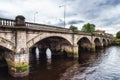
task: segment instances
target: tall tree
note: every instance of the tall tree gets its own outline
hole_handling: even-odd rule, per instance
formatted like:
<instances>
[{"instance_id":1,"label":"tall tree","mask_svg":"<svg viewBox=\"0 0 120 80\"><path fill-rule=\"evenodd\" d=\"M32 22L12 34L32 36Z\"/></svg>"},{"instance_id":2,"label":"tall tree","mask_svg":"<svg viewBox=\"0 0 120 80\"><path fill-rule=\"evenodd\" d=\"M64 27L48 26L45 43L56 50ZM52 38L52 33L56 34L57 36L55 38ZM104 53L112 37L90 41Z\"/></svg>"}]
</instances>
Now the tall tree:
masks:
<instances>
[{"instance_id":1,"label":"tall tree","mask_svg":"<svg viewBox=\"0 0 120 80\"><path fill-rule=\"evenodd\" d=\"M73 31L74 32L78 32L79 31L78 28L72 25L70 25L69 29Z\"/></svg>"},{"instance_id":2,"label":"tall tree","mask_svg":"<svg viewBox=\"0 0 120 80\"><path fill-rule=\"evenodd\" d=\"M119 30L116 34L116 38L120 39L120 32Z\"/></svg>"},{"instance_id":3,"label":"tall tree","mask_svg":"<svg viewBox=\"0 0 120 80\"><path fill-rule=\"evenodd\" d=\"M82 27L82 30L80 31L87 32L94 32L95 30L95 25L94 24L86 23L88 24L84 24Z\"/></svg>"}]
</instances>

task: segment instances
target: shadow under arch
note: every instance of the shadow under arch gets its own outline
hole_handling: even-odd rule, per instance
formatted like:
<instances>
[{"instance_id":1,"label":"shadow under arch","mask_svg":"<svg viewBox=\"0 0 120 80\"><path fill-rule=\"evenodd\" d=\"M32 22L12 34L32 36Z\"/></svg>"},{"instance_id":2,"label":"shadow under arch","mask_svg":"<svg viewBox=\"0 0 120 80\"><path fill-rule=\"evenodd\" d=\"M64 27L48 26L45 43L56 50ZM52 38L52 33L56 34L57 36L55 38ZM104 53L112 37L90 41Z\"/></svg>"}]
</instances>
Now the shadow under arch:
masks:
<instances>
[{"instance_id":1,"label":"shadow under arch","mask_svg":"<svg viewBox=\"0 0 120 80\"><path fill-rule=\"evenodd\" d=\"M82 37L81 39L79 39L79 41L77 43L78 44L78 55L80 56L78 57L78 62L82 64L89 60L89 59L88 57L86 58L87 55L89 55L90 52L91 44L90 40L87 37ZM87 59L87 60L86 60Z\"/></svg>"},{"instance_id":2,"label":"shadow under arch","mask_svg":"<svg viewBox=\"0 0 120 80\"><path fill-rule=\"evenodd\" d=\"M103 44L103 47L106 47L107 45L107 43L105 39L102 40Z\"/></svg>"},{"instance_id":3,"label":"shadow under arch","mask_svg":"<svg viewBox=\"0 0 120 80\"><path fill-rule=\"evenodd\" d=\"M69 52L73 52L71 51L72 49L72 44L66 39L62 37L55 36L52 36L45 38L39 41L35 44L29 49L32 56L33 54L34 56L34 60L35 58L35 50L37 46L39 49L39 60L43 60L46 59L46 49L49 48L51 50L52 54L52 58L59 57L65 57L69 56L67 55Z\"/></svg>"},{"instance_id":4,"label":"shadow under arch","mask_svg":"<svg viewBox=\"0 0 120 80\"><path fill-rule=\"evenodd\" d=\"M90 51L91 45L91 44L90 40L86 37L83 37L77 42L78 46L78 53L82 52L86 52Z\"/></svg>"},{"instance_id":5,"label":"shadow under arch","mask_svg":"<svg viewBox=\"0 0 120 80\"><path fill-rule=\"evenodd\" d=\"M10 57L9 55L14 52L12 51L11 50L4 47L0 45L0 76L1 74L4 78L6 75L9 75L9 64L6 59L9 59L7 58L11 59L10 58L13 59L13 57L13 56ZM12 58L11 58L11 57L12 57Z\"/></svg>"},{"instance_id":6,"label":"shadow under arch","mask_svg":"<svg viewBox=\"0 0 120 80\"><path fill-rule=\"evenodd\" d=\"M53 35L53 33L45 34L39 33L41 34L39 34L33 38L31 40L27 41L27 47L30 48L40 41L46 38L51 37L58 37L62 38L66 40L71 44L73 44L72 39L71 41L71 36L70 36L59 34L54 33Z\"/></svg>"},{"instance_id":7,"label":"shadow under arch","mask_svg":"<svg viewBox=\"0 0 120 80\"><path fill-rule=\"evenodd\" d=\"M108 45L111 45L111 42L108 38L107 41Z\"/></svg>"},{"instance_id":8,"label":"shadow under arch","mask_svg":"<svg viewBox=\"0 0 120 80\"><path fill-rule=\"evenodd\" d=\"M100 49L102 44L101 43L99 38L95 38L94 42L95 44L95 49Z\"/></svg>"}]
</instances>

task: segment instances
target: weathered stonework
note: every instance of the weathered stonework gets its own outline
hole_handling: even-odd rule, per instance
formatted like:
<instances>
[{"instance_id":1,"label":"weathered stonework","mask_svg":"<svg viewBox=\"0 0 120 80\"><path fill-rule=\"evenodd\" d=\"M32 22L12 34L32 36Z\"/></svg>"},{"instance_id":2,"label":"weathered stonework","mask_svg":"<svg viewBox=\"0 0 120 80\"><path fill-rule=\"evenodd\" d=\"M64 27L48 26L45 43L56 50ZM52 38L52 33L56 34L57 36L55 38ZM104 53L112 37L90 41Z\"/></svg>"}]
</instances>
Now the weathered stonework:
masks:
<instances>
[{"instance_id":1,"label":"weathered stonework","mask_svg":"<svg viewBox=\"0 0 120 80\"><path fill-rule=\"evenodd\" d=\"M93 51L94 53L95 49L95 44L92 44L90 50L91 51Z\"/></svg>"},{"instance_id":2,"label":"weathered stonework","mask_svg":"<svg viewBox=\"0 0 120 80\"><path fill-rule=\"evenodd\" d=\"M25 76L29 74L29 54L17 54L10 52L12 53L8 53L4 54L7 56L5 57L8 65L10 75L12 75L14 77L21 77Z\"/></svg>"},{"instance_id":3,"label":"weathered stonework","mask_svg":"<svg viewBox=\"0 0 120 80\"><path fill-rule=\"evenodd\" d=\"M17 77L22 77L28 75L29 71L29 49L37 44L38 42L43 40L44 39L51 37L60 37L67 41L71 45L66 45L66 44L62 46L61 45L61 49L66 51L69 54L75 56L73 57L78 57L79 50L78 47L80 46L84 46L85 44L85 48L86 48L91 51L95 51L95 47L100 45L97 44L102 44L99 46L106 46L110 43L111 39L110 37L102 36L94 36L90 33L85 33L81 32L79 33L75 33L71 32L71 30L64 28L57 27L53 26L38 24L31 23L25 22L25 18L22 16L18 16L17 15L16 20L2 19L0 19L0 46L4 47L12 51L12 53L6 54L6 60L8 64L9 68L9 71L12 76ZM80 43L84 43L82 45L78 44L79 42L82 38L86 38L88 41L87 43L83 41L83 42ZM95 39L98 38L98 42L95 43ZM39 47L42 49L42 46ZM59 44L61 41L58 42L58 43ZM47 48L46 46L45 48ZM45 50L44 51L45 53Z\"/></svg>"},{"instance_id":4,"label":"weathered stonework","mask_svg":"<svg viewBox=\"0 0 120 80\"><path fill-rule=\"evenodd\" d=\"M77 44L73 46L73 51L74 57L78 57L78 45Z\"/></svg>"}]
</instances>

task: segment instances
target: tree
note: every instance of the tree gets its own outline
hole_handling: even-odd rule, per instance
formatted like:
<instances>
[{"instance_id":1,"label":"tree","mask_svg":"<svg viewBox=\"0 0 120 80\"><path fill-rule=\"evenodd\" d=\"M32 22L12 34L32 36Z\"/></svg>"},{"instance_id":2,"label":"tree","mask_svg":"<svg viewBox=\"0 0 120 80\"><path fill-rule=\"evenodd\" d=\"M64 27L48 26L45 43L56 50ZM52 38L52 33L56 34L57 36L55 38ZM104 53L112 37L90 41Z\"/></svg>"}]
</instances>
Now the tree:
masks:
<instances>
[{"instance_id":1,"label":"tree","mask_svg":"<svg viewBox=\"0 0 120 80\"><path fill-rule=\"evenodd\" d=\"M94 24L86 23L88 24L84 24L81 31L86 32L94 32L95 30L95 25Z\"/></svg>"},{"instance_id":2,"label":"tree","mask_svg":"<svg viewBox=\"0 0 120 80\"><path fill-rule=\"evenodd\" d=\"M70 25L69 29L73 31L74 32L78 32L79 31L78 28L72 25Z\"/></svg>"},{"instance_id":3,"label":"tree","mask_svg":"<svg viewBox=\"0 0 120 80\"><path fill-rule=\"evenodd\" d=\"M116 38L120 39L120 32L119 30L116 34Z\"/></svg>"}]
</instances>

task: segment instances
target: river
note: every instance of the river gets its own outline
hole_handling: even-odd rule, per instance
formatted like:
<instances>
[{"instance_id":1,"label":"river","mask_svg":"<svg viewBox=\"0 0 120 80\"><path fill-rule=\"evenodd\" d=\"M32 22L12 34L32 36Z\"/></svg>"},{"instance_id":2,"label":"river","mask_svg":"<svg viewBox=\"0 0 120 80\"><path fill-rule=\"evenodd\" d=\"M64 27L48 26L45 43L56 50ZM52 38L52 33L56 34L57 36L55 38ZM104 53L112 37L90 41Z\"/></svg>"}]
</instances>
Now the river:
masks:
<instances>
[{"instance_id":1,"label":"river","mask_svg":"<svg viewBox=\"0 0 120 80\"><path fill-rule=\"evenodd\" d=\"M30 72L29 76L22 78L12 78L8 73L6 68L0 68L0 80L120 80L120 46L111 46L104 49L101 49L93 53L92 52L90 53L80 53L79 57L79 61L78 59L69 59L71 58L65 59L61 58L57 59L53 59L48 61L47 60L35 62L30 62Z\"/></svg>"}]
</instances>

